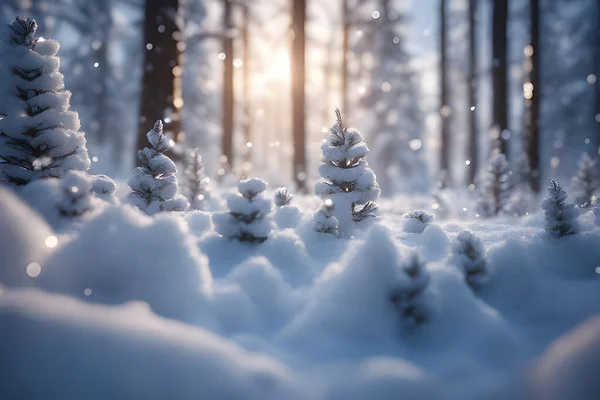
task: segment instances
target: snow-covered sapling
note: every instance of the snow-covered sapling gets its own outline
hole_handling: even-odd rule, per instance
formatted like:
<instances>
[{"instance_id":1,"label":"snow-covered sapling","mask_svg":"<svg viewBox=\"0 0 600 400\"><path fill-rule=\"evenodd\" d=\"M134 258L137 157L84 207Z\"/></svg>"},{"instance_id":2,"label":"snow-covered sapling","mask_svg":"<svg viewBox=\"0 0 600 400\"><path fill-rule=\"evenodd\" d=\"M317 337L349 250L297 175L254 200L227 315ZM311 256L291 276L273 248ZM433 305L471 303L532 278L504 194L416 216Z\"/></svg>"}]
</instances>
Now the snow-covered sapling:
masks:
<instances>
[{"instance_id":1,"label":"snow-covered sapling","mask_svg":"<svg viewBox=\"0 0 600 400\"><path fill-rule=\"evenodd\" d=\"M577 219L578 213L573 204L566 203L567 194L561 185L552 179L548 191L548 195L542 202L542 207L545 211L545 229L546 233L553 237L559 238L577 233L579 229L579 224Z\"/></svg>"},{"instance_id":2,"label":"snow-covered sapling","mask_svg":"<svg viewBox=\"0 0 600 400\"><path fill-rule=\"evenodd\" d=\"M69 171L60 181L60 199L57 207L61 216L65 217L74 218L78 217L92 210L92 204L91 183L88 175L79 171Z\"/></svg>"},{"instance_id":3,"label":"snow-covered sapling","mask_svg":"<svg viewBox=\"0 0 600 400\"><path fill-rule=\"evenodd\" d=\"M434 221L435 218L434 215L424 210L414 210L407 213L403 216L404 220L404 224L403 228L405 232L410 233L422 233L429 224Z\"/></svg>"},{"instance_id":4,"label":"snow-covered sapling","mask_svg":"<svg viewBox=\"0 0 600 400\"><path fill-rule=\"evenodd\" d=\"M511 194L511 189L510 178L511 172L507 161L505 155L501 153L497 153L491 157L486 173L482 179L479 203L478 204L478 212L484 217L491 217L500 214L506 207Z\"/></svg>"},{"instance_id":5,"label":"snow-covered sapling","mask_svg":"<svg viewBox=\"0 0 600 400\"><path fill-rule=\"evenodd\" d=\"M190 204L190 208L194 210L202 210L206 208L206 202L209 196L209 190L208 186L210 179L205 175L204 163L198 148L194 148L190 154L187 166L184 172L184 188L185 194Z\"/></svg>"},{"instance_id":6,"label":"snow-covered sapling","mask_svg":"<svg viewBox=\"0 0 600 400\"><path fill-rule=\"evenodd\" d=\"M343 125L340 111L336 109L337 122L331 127L329 137L322 143L322 162L319 168L319 172L322 178L317 183L315 187L315 193L323 199L330 199L336 204L332 214L338 219L340 234L347 236L352 233L355 223L375 217L377 208L375 203L379 197L380 191L375 175L367 164L366 157L369 151L360 133Z\"/></svg>"},{"instance_id":7,"label":"snow-covered sapling","mask_svg":"<svg viewBox=\"0 0 600 400\"><path fill-rule=\"evenodd\" d=\"M51 177L62 177L70 170L86 171L91 166L83 133L79 132L80 124L77 113L68 110L71 93L64 89L63 75L59 71L58 42L36 37L37 24L35 20L24 17L16 19L4 32L0 33L0 52L1 56L0 69L0 115L5 115L0 120L0 182L6 182L13 185L23 185L33 180Z\"/></svg>"},{"instance_id":8,"label":"snow-covered sapling","mask_svg":"<svg viewBox=\"0 0 600 400\"><path fill-rule=\"evenodd\" d=\"M464 230L459 233L455 242L453 245L451 262L463 272L466 283L475 291L479 291L486 283L490 277L485 254L485 250L482 241L470 231Z\"/></svg>"},{"instance_id":9,"label":"snow-covered sapling","mask_svg":"<svg viewBox=\"0 0 600 400\"><path fill-rule=\"evenodd\" d=\"M597 197L594 202L593 208L593 212L595 217L595 224L598 226L600 226L600 198Z\"/></svg>"},{"instance_id":10,"label":"snow-covered sapling","mask_svg":"<svg viewBox=\"0 0 600 400\"><path fill-rule=\"evenodd\" d=\"M405 327L411 329L427 321L431 311L431 307L426 291L429 285L430 277L428 272L422 259L416 252L412 252L404 264L402 268L406 276L405 282L391 294L391 300L402 316L402 320Z\"/></svg>"},{"instance_id":11,"label":"snow-covered sapling","mask_svg":"<svg viewBox=\"0 0 600 400\"><path fill-rule=\"evenodd\" d=\"M271 201L263 193L266 189L266 183L258 178L254 178L247 180L243 180L238 183L238 189L239 193L233 194L227 197L227 204L230 212L225 213L215 213L213 216L213 222L217 233L227 238L234 239L244 242L257 243L261 243L267 240L268 235L271 230L271 223L268 217L271 207Z\"/></svg>"},{"instance_id":12,"label":"snow-covered sapling","mask_svg":"<svg viewBox=\"0 0 600 400\"><path fill-rule=\"evenodd\" d=\"M274 197L274 202L276 207L290 206L293 196L288 190L286 187L281 187L276 190Z\"/></svg>"},{"instance_id":13,"label":"snow-covered sapling","mask_svg":"<svg viewBox=\"0 0 600 400\"><path fill-rule=\"evenodd\" d=\"M586 153L584 153L579 163L577 174L572 179L571 185L573 192L575 204L580 207L585 208L590 207L592 203L592 199L596 191L600 190L600 174L598 169L597 160L593 159Z\"/></svg>"},{"instance_id":14,"label":"snow-covered sapling","mask_svg":"<svg viewBox=\"0 0 600 400\"><path fill-rule=\"evenodd\" d=\"M313 216L313 221L316 232L332 234L336 236L338 235L338 222L337 218L333 216L335 205L331 199L327 199L323 201L318 210Z\"/></svg>"},{"instance_id":15,"label":"snow-covered sapling","mask_svg":"<svg viewBox=\"0 0 600 400\"><path fill-rule=\"evenodd\" d=\"M113 203L111 202L115 202L114 195L116 189L116 185L112 179L105 175L93 175L91 178L91 190L94 195L101 199Z\"/></svg>"},{"instance_id":16,"label":"snow-covered sapling","mask_svg":"<svg viewBox=\"0 0 600 400\"><path fill-rule=\"evenodd\" d=\"M151 147L138 151L138 156L141 166L134 169L132 178L127 181L132 190L127 199L133 204L150 215L163 211L185 211L188 206L187 200L182 195L177 195L178 185L176 174L176 167L173 161L168 157L164 153L173 146L173 141L163 134L163 126L162 121L158 120L152 129L146 134Z\"/></svg>"}]
</instances>

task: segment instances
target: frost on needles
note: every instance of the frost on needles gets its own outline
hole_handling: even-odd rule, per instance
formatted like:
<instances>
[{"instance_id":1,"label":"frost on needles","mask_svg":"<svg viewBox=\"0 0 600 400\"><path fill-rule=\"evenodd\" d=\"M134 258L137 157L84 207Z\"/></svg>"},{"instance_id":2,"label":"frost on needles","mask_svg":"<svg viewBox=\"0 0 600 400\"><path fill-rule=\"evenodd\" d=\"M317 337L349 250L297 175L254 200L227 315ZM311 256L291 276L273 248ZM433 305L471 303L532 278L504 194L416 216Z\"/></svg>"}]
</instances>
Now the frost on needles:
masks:
<instances>
[{"instance_id":1,"label":"frost on needles","mask_svg":"<svg viewBox=\"0 0 600 400\"><path fill-rule=\"evenodd\" d=\"M80 124L77 113L68 110L71 94L64 89L63 75L59 71L60 60L57 54L60 44L53 40L47 40L36 36L37 25L35 20L24 17L16 19L0 36L0 72L4 78L0 82L0 115L4 115L0 120L0 181L15 185L23 185L34 180L51 177L63 177L67 171L76 170L84 171L90 168L90 162L83 133L79 132Z\"/></svg>"},{"instance_id":2,"label":"frost on needles","mask_svg":"<svg viewBox=\"0 0 600 400\"><path fill-rule=\"evenodd\" d=\"M346 128L342 121L340 111L336 109L337 122L331 127L329 137L323 143L321 147L323 157L319 170L322 179L318 181L315 187L315 193L323 199L331 199L334 204L333 216L338 220L340 235L346 236L351 235L355 223L375 217L377 208L375 203L380 196L380 188L376 181L376 176L367 164L366 157L369 151L360 133L355 130Z\"/></svg>"},{"instance_id":3,"label":"frost on needles","mask_svg":"<svg viewBox=\"0 0 600 400\"><path fill-rule=\"evenodd\" d=\"M542 207L545 211L545 230L550 236L558 238L578 233L578 222L577 218L578 214L573 204L566 203L567 194L560 184L551 179L551 183L548 189L548 196L542 202Z\"/></svg>"},{"instance_id":4,"label":"frost on needles","mask_svg":"<svg viewBox=\"0 0 600 400\"><path fill-rule=\"evenodd\" d=\"M173 141L163 134L163 126L162 121L158 120L152 129L146 135L151 146L138 151L138 156L141 166L134 169L133 174L128 183L132 190L127 199L133 204L150 215L163 211L185 211L188 206L187 200L182 195L177 195L178 185L176 174L176 167L173 161L164 153L173 146Z\"/></svg>"}]
</instances>

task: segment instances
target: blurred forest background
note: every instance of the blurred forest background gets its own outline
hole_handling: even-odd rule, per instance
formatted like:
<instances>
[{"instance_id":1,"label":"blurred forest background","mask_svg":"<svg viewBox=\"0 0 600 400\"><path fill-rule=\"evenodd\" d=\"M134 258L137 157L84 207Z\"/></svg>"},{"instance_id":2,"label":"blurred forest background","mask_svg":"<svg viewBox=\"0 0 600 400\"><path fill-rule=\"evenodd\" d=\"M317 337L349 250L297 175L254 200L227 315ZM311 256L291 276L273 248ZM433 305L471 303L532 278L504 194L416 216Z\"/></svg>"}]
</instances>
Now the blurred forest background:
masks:
<instances>
[{"instance_id":1,"label":"blurred forest background","mask_svg":"<svg viewBox=\"0 0 600 400\"><path fill-rule=\"evenodd\" d=\"M573 176L582 152L598 157L600 139L600 5L598 0L131 0L1 0L0 12L6 25L18 14L37 19L42 35L60 40L61 71L72 94L71 109L79 112L95 171L118 177L127 176L134 162L134 150L146 143L141 139L159 117L177 143L173 156L181 161L185 152L199 146L209 173L216 178L232 172L239 176L258 175L274 187L295 180L297 189L316 178L321 142L334 119L334 108L339 106L347 123L363 133L371 150L368 161L375 170L384 196L404 192L426 192L436 186L474 188L494 146L506 154L511 164L525 163L531 165L531 186L538 192L543 179Z\"/></svg>"}]
</instances>

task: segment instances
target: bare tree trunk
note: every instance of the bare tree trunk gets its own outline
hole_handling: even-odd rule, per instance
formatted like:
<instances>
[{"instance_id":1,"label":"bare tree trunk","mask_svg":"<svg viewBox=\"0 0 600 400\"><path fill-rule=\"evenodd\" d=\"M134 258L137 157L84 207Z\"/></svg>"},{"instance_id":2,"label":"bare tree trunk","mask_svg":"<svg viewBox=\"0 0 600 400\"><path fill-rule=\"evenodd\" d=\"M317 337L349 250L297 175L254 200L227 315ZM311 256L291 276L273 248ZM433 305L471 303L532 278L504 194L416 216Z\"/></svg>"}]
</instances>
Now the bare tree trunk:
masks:
<instances>
[{"instance_id":1,"label":"bare tree trunk","mask_svg":"<svg viewBox=\"0 0 600 400\"><path fill-rule=\"evenodd\" d=\"M498 134L498 142L499 150L504 154L508 156L508 139L502 135L507 128L508 124L507 71L507 30L508 8L508 0L494 0L493 3L492 39L493 43L492 48L492 68L493 102L492 127Z\"/></svg>"},{"instance_id":2,"label":"bare tree trunk","mask_svg":"<svg viewBox=\"0 0 600 400\"><path fill-rule=\"evenodd\" d=\"M332 111L334 108L331 104L331 94L333 91L334 64L335 44L335 31L332 31L326 48L326 52L324 66L323 70L325 91L324 102L322 109L323 127L327 127L331 119Z\"/></svg>"},{"instance_id":3,"label":"bare tree trunk","mask_svg":"<svg viewBox=\"0 0 600 400\"><path fill-rule=\"evenodd\" d=\"M145 2L144 33L144 45L146 49L144 53L144 64L142 82L139 129L138 133L137 148L140 149L147 145L146 133L150 130L157 119L164 119L166 131L171 133L175 142L179 142L181 129L180 118L180 109L183 104L181 96L181 53L177 44L181 38L181 33L177 24L176 18L180 8L179 0L157 0Z\"/></svg>"},{"instance_id":4,"label":"bare tree trunk","mask_svg":"<svg viewBox=\"0 0 600 400\"><path fill-rule=\"evenodd\" d=\"M242 36L244 60L242 67L243 104L243 119L242 124L243 126L244 144L252 143L251 107L250 106L249 89L250 63L251 63L249 26L250 24L250 2L247 2L242 5L243 9L243 25L241 34ZM244 161L245 163L244 172L247 176L250 172L249 168L251 167L253 148L251 144L250 146L245 146Z\"/></svg>"},{"instance_id":5,"label":"bare tree trunk","mask_svg":"<svg viewBox=\"0 0 600 400\"><path fill-rule=\"evenodd\" d=\"M440 174L441 184L443 187L449 184L450 172L450 142L449 111L447 87L448 83L447 74L446 37L447 33L446 24L447 20L446 11L446 0L440 0L440 62L439 66L440 70L440 104L441 126L440 157Z\"/></svg>"},{"instance_id":6,"label":"bare tree trunk","mask_svg":"<svg viewBox=\"0 0 600 400\"><path fill-rule=\"evenodd\" d=\"M343 29L342 46L342 65L341 80L342 114L346 116L350 115L348 94L349 80L348 62L349 50L350 22L349 7L348 0L343 0L342 9L342 25Z\"/></svg>"},{"instance_id":7,"label":"bare tree trunk","mask_svg":"<svg viewBox=\"0 0 600 400\"><path fill-rule=\"evenodd\" d=\"M232 30L233 26L232 19L232 0L223 0L223 28L224 32L223 39L223 52L225 55L223 62L223 81L222 104L222 154L224 158L222 161L222 168L227 172L232 170L233 166L233 140L234 118L234 77L233 58L234 56Z\"/></svg>"},{"instance_id":8,"label":"bare tree trunk","mask_svg":"<svg viewBox=\"0 0 600 400\"><path fill-rule=\"evenodd\" d=\"M470 62L468 84L469 118L469 127L468 158L470 162L468 174L469 184L474 184L478 170L478 140L477 117L478 110L477 107L477 65L476 26L477 0L469 0L469 8L468 13L469 17L469 60Z\"/></svg>"},{"instance_id":9,"label":"bare tree trunk","mask_svg":"<svg viewBox=\"0 0 600 400\"><path fill-rule=\"evenodd\" d=\"M291 61L292 105L292 126L294 151L293 162L293 172L298 191L302 192L306 192L306 167L305 144L305 33L306 7L306 0L293 0L292 19L292 25L293 33Z\"/></svg>"},{"instance_id":10,"label":"bare tree trunk","mask_svg":"<svg viewBox=\"0 0 600 400\"><path fill-rule=\"evenodd\" d=\"M526 113L526 130L527 144L526 148L529 164L531 171L530 183L532 190L536 193L540 191L540 139L539 124L541 97L540 76L540 38L539 34L540 24L540 13L539 0L530 0L530 44L533 54L527 54L531 63L527 68L530 69L529 74L529 81L533 88L531 95L531 99L525 99Z\"/></svg>"}]
</instances>

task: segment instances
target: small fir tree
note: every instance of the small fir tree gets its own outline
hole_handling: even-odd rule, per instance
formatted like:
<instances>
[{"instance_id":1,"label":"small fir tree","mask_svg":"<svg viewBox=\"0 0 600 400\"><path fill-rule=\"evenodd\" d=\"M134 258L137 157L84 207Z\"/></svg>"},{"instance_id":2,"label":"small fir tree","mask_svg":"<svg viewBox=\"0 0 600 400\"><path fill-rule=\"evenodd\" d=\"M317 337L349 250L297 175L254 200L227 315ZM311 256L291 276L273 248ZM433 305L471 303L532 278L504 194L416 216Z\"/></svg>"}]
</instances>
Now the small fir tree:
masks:
<instances>
[{"instance_id":1,"label":"small fir tree","mask_svg":"<svg viewBox=\"0 0 600 400\"><path fill-rule=\"evenodd\" d=\"M276 190L274 197L274 201L277 208L290 205L293 198L293 196L288 190L286 187L281 187Z\"/></svg>"},{"instance_id":2,"label":"small fir tree","mask_svg":"<svg viewBox=\"0 0 600 400\"><path fill-rule=\"evenodd\" d=\"M481 187L479 203L477 208L479 213L484 217L490 217L495 216L506 210L511 193L511 184L510 180L511 172L508 163L504 154L496 153L491 159L486 173L483 178Z\"/></svg>"},{"instance_id":3,"label":"small fir tree","mask_svg":"<svg viewBox=\"0 0 600 400\"><path fill-rule=\"evenodd\" d=\"M187 200L182 195L177 195L178 185L176 174L176 167L173 161L164 154L173 146L173 141L163 134L163 126L162 121L158 120L152 129L146 134L151 147L138 151L138 156L141 166L134 169L132 178L127 181L132 190L127 199L133 204L150 215L163 211L185 211L188 206Z\"/></svg>"},{"instance_id":4,"label":"small fir tree","mask_svg":"<svg viewBox=\"0 0 600 400\"><path fill-rule=\"evenodd\" d=\"M584 153L580 161L577 173L572 179L572 187L575 203L578 207L586 208L591 206L594 193L600 189L600 176L598 170L597 160L593 159L586 153Z\"/></svg>"},{"instance_id":5,"label":"small fir tree","mask_svg":"<svg viewBox=\"0 0 600 400\"><path fill-rule=\"evenodd\" d=\"M452 255L452 263L456 266L461 269L464 275L466 283L475 291L479 291L486 283L490 277L485 256L485 250L482 241L470 231L464 230L459 233L453 246Z\"/></svg>"},{"instance_id":6,"label":"small fir tree","mask_svg":"<svg viewBox=\"0 0 600 400\"><path fill-rule=\"evenodd\" d=\"M224 213L216 213L212 216L216 232L224 237L250 243L261 243L267 240L268 235L271 230L271 223L268 217L271 209L271 201L267 198L263 194L267 187L265 182L257 178L253 178L248 180L243 180L238 183L238 193L228 196L226 201L230 212Z\"/></svg>"},{"instance_id":7,"label":"small fir tree","mask_svg":"<svg viewBox=\"0 0 600 400\"><path fill-rule=\"evenodd\" d=\"M190 204L190 208L194 210L202 210L206 208L206 202L209 196L209 190L208 185L211 179L206 176L203 160L198 148L194 148L190 154L187 167L184 172L184 184L185 194Z\"/></svg>"},{"instance_id":8,"label":"small fir tree","mask_svg":"<svg viewBox=\"0 0 600 400\"><path fill-rule=\"evenodd\" d=\"M412 252L402 267L407 279L404 284L392 293L391 300L402 316L404 326L411 329L426 322L429 316L431 308L426 293L429 284L430 278L429 274L422 259L416 252Z\"/></svg>"},{"instance_id":9,"label":"small fir tree","mask_svg":"<svg viewBox=\"0 0 600 400\"><path fill-rule=\"evenodd\" d=\"M61 216L72 218L76 218L92 210L92 195L91 193L92 187L89 176L84 173L79 171L69 171L60 181L60 189L61 197L57 207Z\"/></svg>"},{"instance_id":10,"label":"small fir tree","mask_svg":"<svg viewBox=\"0 0 600 400\"><path fill-rule=\"evenodd\" d=\"M80 124L77 113L69 111L70 92L64 89L63 75L59 71L58 42L36 37L37 24L34 19L18 18L0 35L0 75L0 117L0 143L0 181L15 185L23 185L33 180L51 177L62 177L70 170L86 171L91 166L83 133L79 132Z\"/></svg>"},{"instance_id":11,"label":"small fir tree","mask_svg":"<svg viewBox=\"0 0 600 400\"><path fill-rule=\"evenodd\" d=\"M567 194L560 184L552 179L548 192L548 196L542 202L542 207L545 211L545 229L546 233L555 238L559 238L578 233L578 213L573 204L566 203Z\"/></svg>"},{"instance_id":12,"label":"small fir tree","mask_svg":"<svg viewBox=\"0 0 600 400\"><path fill-rule=\"evenodd\" d=\"M340 111L336 109L337 122L332 126L328 139L324 141L321 147L323 156L319 171L322 179L318 181L315 187L315 193L323 199L331 199L335 205L333 213L339 224L340 235L348 236L352 233L355 223L375 217L377 208L375 203L379 197L380 191L375 175L367 164L366 157L369 151L359 132L344 126L341 116Z\"/></svg>"},{"instance_id":13,"label":"small fir tree","mask_svg":"<svg viewBox=\"0 0 600 400\"><path fill-rule=\"evenodd\" d=\"M527 155L523 152L518 159L510 179L511 194L504 207L503 212L509 215L519 217L525 215L530 211L535 195L531 189L532 173Z\"/></svg>"},{"instance_id":14,"label":"small fir tree","mask_svg":"<svg viewBox=\"0 0 600 400\"><path fill-rule=\"evenodd\" d=\"M338 236L338 220L333 216L333 212L336 207L331 199L327 199L322 202L318 210L313 216L313 221L316 231L322 233L326 233Z\"/></svg>"}]
</instances>

